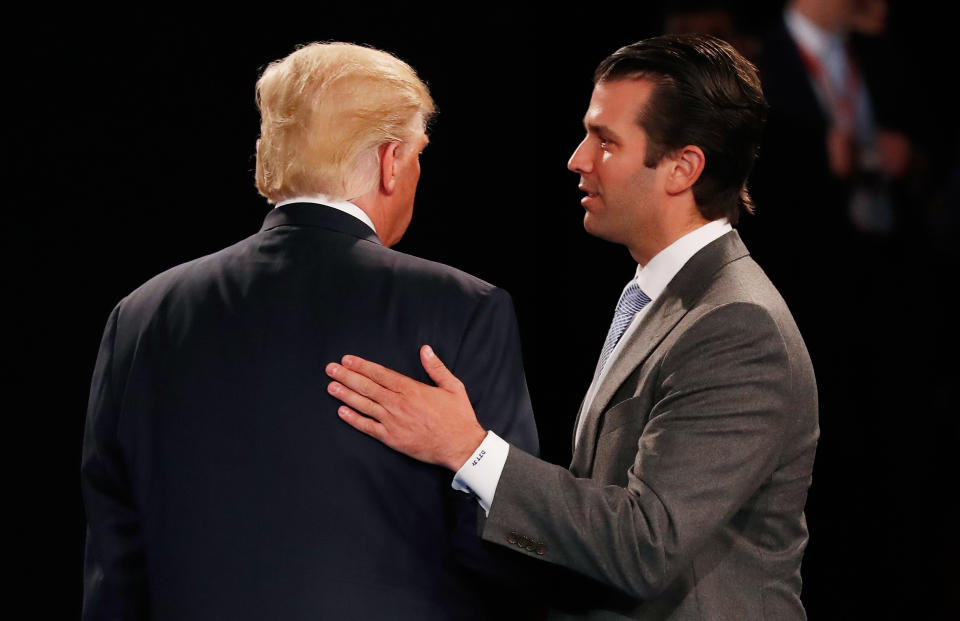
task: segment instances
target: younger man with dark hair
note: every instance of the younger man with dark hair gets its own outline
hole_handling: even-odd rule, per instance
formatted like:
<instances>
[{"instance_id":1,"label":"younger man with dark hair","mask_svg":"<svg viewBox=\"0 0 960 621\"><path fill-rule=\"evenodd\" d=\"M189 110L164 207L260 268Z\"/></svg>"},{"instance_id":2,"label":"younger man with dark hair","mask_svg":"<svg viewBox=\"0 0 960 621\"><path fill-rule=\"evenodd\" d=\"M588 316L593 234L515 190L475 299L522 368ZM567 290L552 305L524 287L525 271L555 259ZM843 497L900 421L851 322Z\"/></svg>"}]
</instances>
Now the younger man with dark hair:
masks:
<instances>
[{"instance_id":1,"label":"younger man with dark hair","mask_svg":"<svg viewBox=\"0 0 960 621\"><path fill-rule=\"evenodd\" d=\"M328 367L330 393L346 402L339 416L356 428L405 453L456 472L454 487L473 490L487 515L482 538L589 576L565 592L571 602L557 602L558 618L649 619L802 619L800 565L807 538L804 510L818 435L816 386L809 356L788 308L731 227L741 209L750 207L746 181L756 154L765 107L755 68L728 45L708 36L657 37L622 48L600 65L585 121L586 135L567 165L580 176L587 232L626 247L638 264L636 277L625 287L578 418L570 470L541 461L477 424L464 388L428 346L421 349L422 363L438 386L433 388L351 355Z\"/></svg>"}]
</instances>

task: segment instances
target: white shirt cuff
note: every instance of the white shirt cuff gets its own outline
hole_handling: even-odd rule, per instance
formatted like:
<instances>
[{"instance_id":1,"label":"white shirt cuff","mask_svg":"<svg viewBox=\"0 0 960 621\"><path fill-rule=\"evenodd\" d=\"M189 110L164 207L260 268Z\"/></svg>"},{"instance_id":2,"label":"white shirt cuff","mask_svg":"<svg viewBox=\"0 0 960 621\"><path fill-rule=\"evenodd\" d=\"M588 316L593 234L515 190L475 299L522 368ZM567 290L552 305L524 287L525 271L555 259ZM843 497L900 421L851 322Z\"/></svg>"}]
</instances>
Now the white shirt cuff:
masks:
<instances>
[{"instance_id":1,"label":"white shirt cuff","mask_svg":"<svg viewBox=\"0 0 960 621\"><path fill-rule=\"evenodd\" d=\"M479 503L487 514L492 504L498 483L508 455L510 445L493 432L488 430L487 435L471 457L456 473L452 482L452 488L468 493L472 492L476 494Z\"/></svg>"}]
</instances>

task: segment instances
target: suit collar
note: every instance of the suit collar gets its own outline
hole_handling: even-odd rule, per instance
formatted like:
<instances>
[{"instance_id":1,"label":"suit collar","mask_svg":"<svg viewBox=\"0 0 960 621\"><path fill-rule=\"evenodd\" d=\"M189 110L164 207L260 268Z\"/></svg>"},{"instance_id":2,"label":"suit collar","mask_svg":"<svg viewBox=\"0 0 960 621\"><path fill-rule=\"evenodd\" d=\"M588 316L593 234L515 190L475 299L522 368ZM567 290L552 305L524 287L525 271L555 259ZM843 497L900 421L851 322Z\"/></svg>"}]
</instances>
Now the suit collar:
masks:
<instances>
[{"instance_id":1,"label":"suit collar","mask_svg":"<svg viewBox=\"0 0 960 621\"><path fill-rule=\"evenodd\" d=\"M261 232L282 226L298 226L317 227L351 235L358 238L382 245L381 241L372 229L356 218L344 212L324 205L308 203L289 203L272 209L267 215L261 228Z\"/></svg>"},{"instance_id":2,"label":"suit collar","mask_svg":"<svg viewBox=\"0 0 960 621\"><path fill-rule=\"evenodd\" d=\"M669 283L694 255L711 242L733 229L725 217L707 223L685 234L660 251L643 266L639 266L635 278L636 282L647 296L654 300L661 296Z\"/></svg>"},{"instance_id":3,"label":"suit collar","mask_svg":"<svg viewBox=\"0 0 960 621\"><path fill-rule=\"evenodd\" d=\"M689 260L669 283L660 297L651 303L651 307L635 328L624 335L625 345L607 363L607 371L600 384L592 401L583 403L579 416L586 416L580 439L575 450L571 469L579 476L589 476L592 467L600 421L612 398L623 383L645 360L682 318L698 301L716 273L726 265L750 254L734 229L706 245Z\"/></svg>"}]
</instances>

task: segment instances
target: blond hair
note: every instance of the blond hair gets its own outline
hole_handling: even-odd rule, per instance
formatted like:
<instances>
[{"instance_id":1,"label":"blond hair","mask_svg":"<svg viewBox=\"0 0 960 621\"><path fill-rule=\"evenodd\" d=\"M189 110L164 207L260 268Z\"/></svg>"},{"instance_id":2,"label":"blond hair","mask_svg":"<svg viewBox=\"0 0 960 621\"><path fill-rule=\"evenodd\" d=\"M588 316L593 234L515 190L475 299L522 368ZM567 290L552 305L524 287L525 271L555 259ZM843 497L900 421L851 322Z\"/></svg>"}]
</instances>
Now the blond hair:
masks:
<instances>
[{"instance_id":1,"label":"blond hair","mask_svg":"<svg viewBox=\"0 0 960 621\"><path fill-rule=\"evenodd\" d=\"M378 147L386 143L408 140L416 122L425 125L434 111L434 104L427 88L410 66L387 52L348 43L334 42L306 44L281 60L272 62L264 71L256 85L257 104L261 114L261 136L257 143L256 184L258 191L272 203L297 196L321 194L335 200L349 200L362 195L376 187L379 173Z\"/></svg>"}]
</instances>

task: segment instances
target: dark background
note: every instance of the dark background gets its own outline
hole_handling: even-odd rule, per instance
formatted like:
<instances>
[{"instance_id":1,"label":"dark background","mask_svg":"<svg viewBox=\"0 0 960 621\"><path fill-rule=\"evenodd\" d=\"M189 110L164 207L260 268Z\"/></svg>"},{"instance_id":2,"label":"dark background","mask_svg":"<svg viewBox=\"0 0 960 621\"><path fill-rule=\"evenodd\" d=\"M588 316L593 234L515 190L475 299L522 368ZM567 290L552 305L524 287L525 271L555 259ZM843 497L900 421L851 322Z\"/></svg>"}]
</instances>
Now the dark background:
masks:
<instances>
[{"instance_id":1,"label":"dark background","mask_svg":"<svg viewBox=\"0 0 960 621\"><path fill-rule=\"evenodd\" d=\"M24 549L15 568L27 588L14 593L39 610L57 609L74 619L80 605L83 516L79 488L79 461L87 392L101 332L115 302L156 273L255 233L269 207L253 188L254 147L259 125L253 85L265 64L312 40L345 40L387 49L412 64L429 85L440 110L425 154L413 225L397 249L458 267L511 291L520 321L527 374L546 460L567 463L573 418L593 371L620 290L637 267L625 250L585 235L576 178L564 165L580 139L595 64L619 46L663 32L667 3L635 3L645 8L613 13L586 6L576 14L473 6L443 12L374 8L283 15L204 15L132 10L122 14L36 14L9 22L5 156L11 225L7 236L6 305L12 311L7 423L11 479L7 494L13 544ZM956 410L953 404L955 315L948 296L956 286L956 202L914 206L918 222L895 249L899 270L889 305L837 310L836 321L799 321L802 333L837 346L812 352L820 380L822 437L807 512L811 536L804 564L804 600L811 618L951 618L957 609ZM956 98L947 94L958 56L950 40L953 25L917 3L893 3L887 39L898 50L916 143L936 165L928 183L946 185L946 171L956 170ZM780 12L778 2L726 3L745 32L761 32ZM857 357L859 341L845 340L859 322L858 313L871 313L877 347ZM870 372L880 364L890 371L882 382ZM789 274L773 275L775 284L786 285Z\"/></svg>"}]
</instances>

